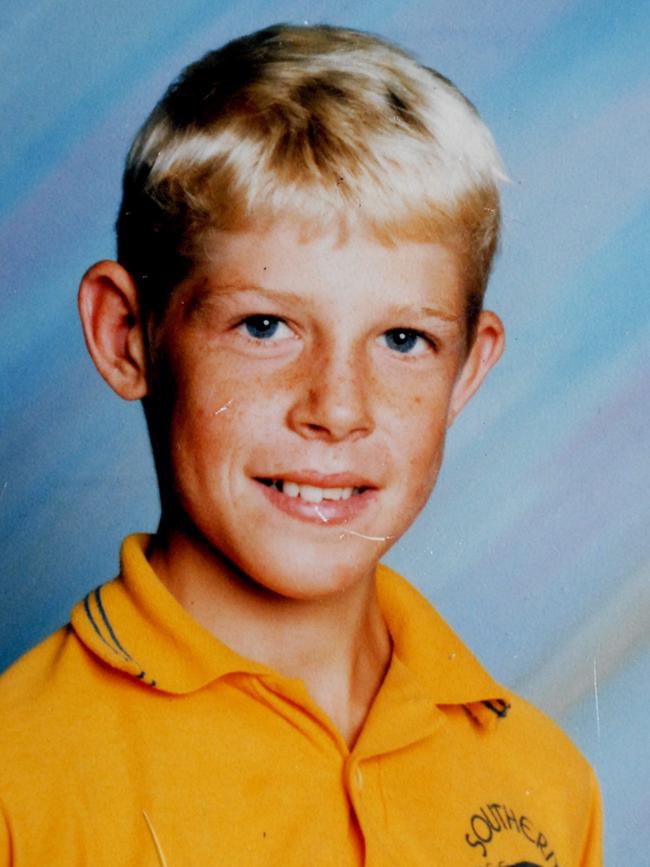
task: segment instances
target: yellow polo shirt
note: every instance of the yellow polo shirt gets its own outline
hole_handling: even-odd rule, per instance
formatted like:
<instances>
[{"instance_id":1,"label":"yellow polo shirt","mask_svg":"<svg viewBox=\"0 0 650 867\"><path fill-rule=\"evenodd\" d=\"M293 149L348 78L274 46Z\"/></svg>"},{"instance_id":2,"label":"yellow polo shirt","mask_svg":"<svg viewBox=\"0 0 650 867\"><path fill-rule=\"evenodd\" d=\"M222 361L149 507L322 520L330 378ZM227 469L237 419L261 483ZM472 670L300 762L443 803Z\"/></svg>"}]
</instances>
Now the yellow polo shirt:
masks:
<instances>
[{"instance_id":1,"label":"yellow polo shirt","mask_svg":"<svg viewBox=\"0 0 650 867\"><path fill-rule=\"evenodd\" d=\"M418 592L388 568L378 567L379 600L395 646L389 670L352 751L299 682L236 654L197 624L160 583L144 556L147 538L139 535L124 542L121 577L93 591L73 610L71 622L13 666L0 680L0 866L25 867L184 867L281 865L399 867L493 867L511 865L594 867L601 864L598 791L590 768L568 739L537 711L496 684Z\"/></svg>"}]
</instances>

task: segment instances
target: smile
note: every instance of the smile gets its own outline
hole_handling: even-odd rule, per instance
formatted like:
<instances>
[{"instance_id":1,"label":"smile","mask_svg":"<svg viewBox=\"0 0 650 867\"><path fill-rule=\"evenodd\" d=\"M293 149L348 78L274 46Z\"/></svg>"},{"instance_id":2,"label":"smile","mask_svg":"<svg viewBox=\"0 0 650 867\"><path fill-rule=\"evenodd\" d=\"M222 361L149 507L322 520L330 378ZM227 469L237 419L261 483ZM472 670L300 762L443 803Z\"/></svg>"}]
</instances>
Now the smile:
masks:
<instances>
[{"instance_id":1,"label":"smile","mask_svg":"<svg viewBox=\"0 0 650 867\"><path fill-rule=\"evenodd\" d=\"M271 477L261 476L253 477L260 490L271 504L282 512L302 521L322 526L327 525L347 524L360 516L376 501L379 490L366 479L347 473L336 474L327 476L314 472L301 472L290 478L284 478L280 475Z\"/></svg>"},{"instance_id":2,"label":"smile","mask_svg":"<svg viewBox=\"0 0 650 867\"><path fill-rule=\"evenodd\" d=\"M324 500L336 501L349 499L354 496L359 496L367 489L363 487L322 487L306 484L299 484L295 482L281 479L272 479L262 478L258 480L267 487L273 488L291 498L299 498L309 503L316 504L320 503Z\"/></svg>"}]
</instances>

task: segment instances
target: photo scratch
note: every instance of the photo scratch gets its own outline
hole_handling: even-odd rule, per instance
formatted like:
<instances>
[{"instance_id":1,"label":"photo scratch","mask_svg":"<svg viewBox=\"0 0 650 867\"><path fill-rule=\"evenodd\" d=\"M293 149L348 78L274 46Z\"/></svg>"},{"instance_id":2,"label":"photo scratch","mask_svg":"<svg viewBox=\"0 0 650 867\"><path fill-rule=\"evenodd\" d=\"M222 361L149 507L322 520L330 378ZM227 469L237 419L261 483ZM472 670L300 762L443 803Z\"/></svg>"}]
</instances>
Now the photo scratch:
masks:
<instances>
[{"instance_id":1,"label":"photo scratch","mask_svg":"<svg viewBox=\"0 0 650 867\"><path fill-rule=\"evenodd\" d=\"M597 738L600 741L601 734L600 723L599 700L598 687L598 679L596 658L593 659L593 678L594 688L595 706Z\"/></svg>"},{"instance_id":2,"label":"photo scratch","mask_svg":"<svg viewBox=\"0 0 650 867\"><path fill-rule=\"evenodd\" d=\"M216 410L215 409L214 413L215 416L220 414L226 411L233 402L234 399L230 398L232 399L229 400L224 404Z\"/></svg>"},{"instance_id":3,"label":"photo scratch","mask_svg":"<svg viewBox=\"0 0 650 867\"><path fill-rule=\"evenodd\" d=\"M352 530L347 530L339 535L339 539L342 539L349 535L355 536L366 539L370 541L386 541L395 537L391 535L381 536L373 536L362 533Z\"/></svg>"},{"instance_id":4,"label":"photo scratch","mask_svg":"<svg viewBox=\"0 0 650 867\"><path fill-rule=\"evenodd\" d=\"M152 823L146 811L143 810L143 815L154 844L158 858L161 867L168 867L168 863L157 835Z\"/></svg>"}]
</instances>

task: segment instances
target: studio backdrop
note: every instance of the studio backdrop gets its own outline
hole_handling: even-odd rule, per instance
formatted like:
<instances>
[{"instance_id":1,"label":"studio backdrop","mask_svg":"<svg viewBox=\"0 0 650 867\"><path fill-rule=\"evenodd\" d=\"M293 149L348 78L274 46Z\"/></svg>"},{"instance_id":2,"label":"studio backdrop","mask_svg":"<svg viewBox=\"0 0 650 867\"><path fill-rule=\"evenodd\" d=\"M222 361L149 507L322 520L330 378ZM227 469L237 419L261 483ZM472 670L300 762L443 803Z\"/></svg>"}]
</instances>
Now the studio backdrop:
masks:
<instances>
[{"instance_id":1,"label":"studio backdrop","mask_svg":"<svg viewBox=\"0 0 650 867\"><path fill-rule=\"evenodd\" d=\"M650 441L650 4L636 0L616 4L602 0L358 0L276 0L4 0L0 14L1 83L0 88L0 347L2 414L0 477L1 539L0 668L65 621L74 600L116 572L119 540L130 531L155 529L159 506L141 408L121 403L102 383L85 352L75 309L76 286L88 264L114 254L112 227L118 206L121 168L130 137L181 66L232 37L276 21L328 23L367 29L396 41L451 78L474 101L498 140L511 180L504 188L504 240L487 299L508 326L508 350L486 385L451 431L443 471L433 498L411 531L387 558L425 593L499 680L531 698L564 727L590 759L600 777L605 802L606 862L610 867L650 864Z\"/></svg>"}]
</instances>

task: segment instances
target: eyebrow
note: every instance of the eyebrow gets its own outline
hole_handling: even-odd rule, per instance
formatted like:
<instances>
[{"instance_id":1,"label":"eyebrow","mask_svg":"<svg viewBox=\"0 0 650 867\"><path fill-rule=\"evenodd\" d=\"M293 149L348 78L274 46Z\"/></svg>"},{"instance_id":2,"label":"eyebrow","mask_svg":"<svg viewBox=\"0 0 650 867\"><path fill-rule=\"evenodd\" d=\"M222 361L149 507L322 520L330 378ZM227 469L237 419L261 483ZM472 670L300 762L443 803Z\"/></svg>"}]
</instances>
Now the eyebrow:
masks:
<instances>
[{"instance_id":1,"label":"eyebrow","mask_svg":"<svg viewBox=\"0 0 650 867\"><path fill-rule=\"evenodd\" d=\"M263 295L269 298L287 302L298 303L305 300L297 293L263 287L256 284L235 282L217 283L205 281L198 286L194 287L194 296L196 300L196 304L199 305L211 294L216 294L220 296L247 293Z\"/></svg>"},{"instance_id":2,"label":"eyebrow","mask_svg":"<svg viewBox=\"0 0 650 867\"><path fill-rule=\"evenodd\" d=\"M217 283L206 280L194 287L192 309L198 309L213 293L220 296L237 295L245 293L256 294L289 304L298 304L304 302L304 297L297 293L262 286L253 283L232 281ZM463 315L454 313L444 309L427 306L396 305L386 310L386 316L390 318L410 317L415 314L438 319L448 323L455 324L463 320Z\"/></svg>"},{"instance_id":3,"label":"eyebrow","mask_svg":"<svg viewBox=\"0 0 650 867\"><path fill-rule=\"evenodd\" d=\"M422 315L427 317L440 319L446 322L453 323L457 323L463 319L463 315L454 313L444 309L425 306L412 306L404 305L392 307L387 311L387 315L398 317L403 316Z\"/></svg>"}]
</instances>

